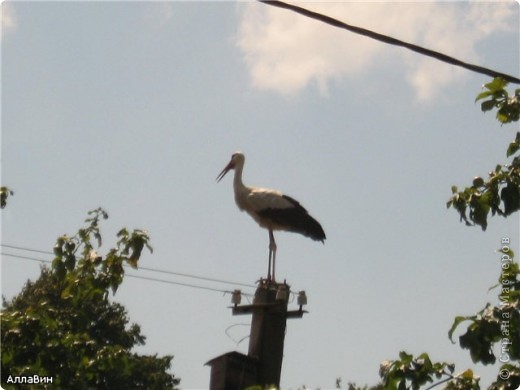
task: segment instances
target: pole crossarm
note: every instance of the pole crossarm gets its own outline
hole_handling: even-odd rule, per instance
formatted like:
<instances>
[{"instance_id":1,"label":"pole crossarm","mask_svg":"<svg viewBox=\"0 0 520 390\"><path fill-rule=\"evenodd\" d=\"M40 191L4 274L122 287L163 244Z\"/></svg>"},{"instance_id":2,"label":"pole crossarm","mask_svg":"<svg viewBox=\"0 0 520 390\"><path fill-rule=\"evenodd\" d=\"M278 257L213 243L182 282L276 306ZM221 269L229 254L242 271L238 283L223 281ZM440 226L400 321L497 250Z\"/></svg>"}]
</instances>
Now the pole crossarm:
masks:
<instances>
[{"instance_id":1,"label":"pole crossarm","mask_svg":"<svg viewBox=\"0 0 520 390\"><path fill-rule=\"evenodd\" d=\"M440 61L444 62L470 70L474 72L487 75L493 77L499 77L509 82L520 84L520 79L516 77L474 64L467 63L442 53L413 44L363 28L347 24L339 20L298 6L275 0L257 0L263 3L272 6L290 10L305 16L328 24L346 30L389 44L406 48L413 51L436 59Z\"/></svg>"}]
</instances>

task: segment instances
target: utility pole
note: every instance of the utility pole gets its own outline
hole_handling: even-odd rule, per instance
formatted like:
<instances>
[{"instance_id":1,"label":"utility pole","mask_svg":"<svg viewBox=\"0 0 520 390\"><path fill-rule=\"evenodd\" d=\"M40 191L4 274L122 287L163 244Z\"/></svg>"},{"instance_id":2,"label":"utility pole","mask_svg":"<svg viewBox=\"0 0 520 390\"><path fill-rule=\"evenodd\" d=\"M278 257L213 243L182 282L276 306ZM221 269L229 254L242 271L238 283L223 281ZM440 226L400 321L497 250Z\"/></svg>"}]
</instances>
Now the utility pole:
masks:
<instances>
[{"instance_id":1,"label":"utility pole","mask_svg":"<svg viewBox=\"0 0 520 390\"><path fill-rule=\"evenodd\" d=\"M248 305L240 305L240 293L237 289L233 295L232 300L233 305L232 310L232 315L252 315L252 319L249 343L248 355L244 355L237 352L231 352L210 360L207 364L211 366L210 390L229 390L233 389L242 390L248 386L257 385L265 386L274 385L279 388L283 358L284 341L286 330L286 319L291 318L301 318L306 311L302 310L302 306L306 304L306 297L303 291L298 294L298 310L288 311L288 304L290 293L290 287L286 282L280 283L265 279L261 279L254 296L253 303Z\"/></svg>"}]
</instances>

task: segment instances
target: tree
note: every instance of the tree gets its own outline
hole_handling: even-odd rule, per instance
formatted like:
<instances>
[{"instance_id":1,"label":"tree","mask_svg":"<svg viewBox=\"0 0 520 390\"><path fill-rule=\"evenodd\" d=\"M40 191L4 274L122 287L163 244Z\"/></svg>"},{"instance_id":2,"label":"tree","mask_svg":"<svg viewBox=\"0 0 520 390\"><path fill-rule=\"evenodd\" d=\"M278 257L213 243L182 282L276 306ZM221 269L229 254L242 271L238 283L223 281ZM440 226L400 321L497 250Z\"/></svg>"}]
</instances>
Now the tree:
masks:
<instances>
[{"instance_id":1,"label":"tree","mask_svg":"<svg viewBox=\"0 0 520 390\"><path fill-rule=\"evenodd\" d=\"M486 230L489 212L506 217L520 209L520 154L520 132L517 132L515 139L509 145L506 152L507 157L514 157L510 164L498 165L489 172L487 181L480 177L475 177L472 182L472 186L466 187L463 191L459 191L457 186L452 186L452 196L447 203L447 208L454 207L460 215L460 219L470 226L474 224L481 226L482 230ZM518 122L520 115L520 89L516 89L514 95L510 96L506 89L507 82L500 78L496 78L492 81L484 85L486 90L477 96L476 101L486 99L481 104L481 109L485 112L497 108L497 120L503 124ZM466 214L469 209L469 215Z\"/></svg>"},{"instance_id":2,"label":"tree","mask_svg":"<svg viewBox=\"0 0 520 390\"><path fill-rule=\"evenodd\" d=\"M470 321L465 333L458 338L461 348L468 349L473 363L496 364L497 358L501 364L495 382L490 385L489 390L518 390L520 386L520 300L520 267L516 261L508 239L503 239L502 246L498 251L501 255L501 272L496 285L490 288L498 288L498 307L487 303L481 311L471 316L459 316L455 318L448 335L452 343L455 330L464 322ZM480 177L475 178L471 187L459 192L456 186L452 187L452 196L446 206L455 208L468 226L477 225L481 226L482 230L486 229L489 212L506 217L520 209L520 133L517 133L515 139L509 146L506 153L507 157L515 156L510 165L499 165L489 173L489 177L486 181ZM446 383L445 389L480 389L479 377L470 369L454 375L455 365L446 362L432 363L428 355L424 353L416 357L403 351L399 355L399 359L382 362L380 372L385 389L394 389L398 390L415 389L428 385L427 389ZM480 105L484 112L497 108L497 120L504 124L518 121L520 116L520 88L511 98L505 88L507 84L503 79L497 78L484 86L486 90L477 96L476 101L487 99ZM430 385L435 379L439 382Z\"/></svg>"},{"instance_id":3,"label":"tree","mask_svg":"<svg viewBox=\"0 0 520 390\"><path fill-rule=\"evenodd\" d=\"M470 369L458 374L454 374L455 364L444 362L433 363L426 352L416 357L403 351L399 353L399 359L391 361L384 361L380 367L380 375L383 379L383 384L385 389L392 389L401 390L410 389L417 390L435 380L440 380L437 384L428 387L428 389L446 382L449 382L447 389L474 390L480 389L479 384L479 378L472 373L474 372Z\"/></svg>"},{"instance_id":4,"label":"tree","mask_svg":"<svg viewBox=\"0 0 520 390\"><path fill-rule=\"evenodd\" d=\"M173 356L141 355L130 352L135 345L144 345L145 339L138 324L130 324L125 308L109 299L110 293L114 294L124 278L124 262L135 268L145 246L151 251L148 235L142 229L130 232L126 229L119 230L117 244L104 257L97 253L102 243L99 222L109 216L100 208L90 212L84 227L71 237L65 235L58 238L54 247L55 256L51 267L42 267L41 275L35 282L28 281L22 291L9 302L4 300L1 321L2 356L1 361L3 388L12 388L13 377L31 378L36 377L52 377L52 388L97 389L175 389L179 381L173 374L168 373Z\"/></svg>"}]
</instances>

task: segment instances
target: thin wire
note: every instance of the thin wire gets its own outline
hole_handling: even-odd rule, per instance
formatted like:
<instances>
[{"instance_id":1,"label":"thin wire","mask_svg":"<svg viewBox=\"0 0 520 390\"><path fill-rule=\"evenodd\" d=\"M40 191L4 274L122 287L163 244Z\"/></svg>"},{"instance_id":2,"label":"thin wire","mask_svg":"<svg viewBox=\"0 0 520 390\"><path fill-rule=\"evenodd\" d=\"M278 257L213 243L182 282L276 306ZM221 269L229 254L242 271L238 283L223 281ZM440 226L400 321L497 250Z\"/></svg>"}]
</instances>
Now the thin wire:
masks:
<instances>
[{"instance_id":1,"label":"thin wire","mask_svg":"<svg viewBox=\"0 0 520 390\"><path fill-rule=\"evenodd\" d=\"M139 269L147 271L173 275L189 278L214 282L219 283L227 284L252 288L256 288L256 286L249 284L238 282L226 280L207 277L178 272L160 269L156 269L147 267L141 267L140 265ZM34 249L18 246L6 244L0 244L0 246L8 248L39 253L53 255L52 252Z\"/></svg>"},{"instance_id":2,"label":"thin wire","mask_svg":"<svg viewBox=\"0 0 520 390\"><path fill-rule=\"evenodd\" d=\"M178 285L188 287L201 289L218 292L225 294L228 293L232 293L232 291L226 290L217 289L209 287L204 286L200 286L186 283L179 282L175 282L161 279L142 276L125 273L125 277L129 277L133 278L142 279L155 282Z\"/></svg>"},{"instance_id":3,"label":"thin wire","mask_svg":"<svg viewBox=\"0 0 520 390\"><path fill-rule=\"evenodd\" d=\"M151 272L166 274L212 282L257 289L257 286L250 284L232 281L201 276L178 272L166 270L143 267L140 266L139 269ZM224 293L232 293L232 291L212 288L185 283L169 281L139 275L125 274L128 276L147 280L173 284L216 291ZM1 247L38 253L53 255L53 252L7 244L0 244ZM7 256L45 263L50 263L53 261L26 256L7 253L2 252L1 254ZM291 298L291 302L293 302L299 292L290 291ZM252 297L254 295L242 292L242 295L246 297L249 300L248 296ZM124 264L124 268L130 268L128 265Z\"/></svg>"},{"instance_id":4,"label":"thin wire","mask_svg":"<svg viewBox=\"0 0 520 390\"><path fill-rule=\"evenodd\" d=\"M39 253L52 255L53 253L49 251L45 251L41 250L27 248L16 246L5 244L0 244L0 246L8 248L21 250Z\"/></svg>"},{"instance_id":5,"label":"thin wire","mask_svg":"<svg viewBox=\"0 0 520 390\"><path fill-rule=\"evenodd\" d=\"M155 269L140 266L139 269L154 272L169 274L179 276L196 279L209 281L226 284L236 285L245 287L256 288L256 286L249 284L238 282L212 278L200 276L192 275L184 273L177 272L165 270Z\"/></svg>"},{"instance_id":6,"label":"thin wire","mask_svg":"<svg viewBox=\"0 0 520 390\"><path fill-rule=\"evenodd\" d=\"M225 330L225 332L226 336L238 346L241 342L250 337L250 335L245 336L241 338L241 339L237 341L230 335L228 331L232 328L238 326L249 326L252 324L248 323L238 323L228 326Z\"/></svg>"},{"instance_id":7,"label":"thin wire","mask_svg":"<svg viewBox=\"0 0 520 390\"><path fill-rule=\"evenodd\" d=\"M161 279L148 277L126 273L125 276L133 278L146 280L150 281L163 283L188 287L206 290L218 292L225 294L232 294L234 291L213 288L211 287L197 285ZM2 252L1 251L1 255L11 257L32 261L44 263L52 263L52 261L26 256L18 255ZM254 296L252 294L241 292L242 296Z\"/></svg>"},{"instance_id":8,"label":"thin wire","mask_svg":"<svg viewBox=\"0 0 520 390\"><path fill-rule=\"evenodd\" d=\"M49 260L39 259L26 256L11 254L3 252L1 252L1 255L6 256L23 259L27 260L40 262L45 263L51 263L51 261Z\"/></svg>"},{"instance_id":9,"label":"thin wire","mask_svg":"<svg viewBox=\"0 0 520 390\"><path fill-rule=\"evenodd\" d=\"M466 63L453 57L416 45L409 43L378 33L359 27L348 24L334 18L297 6L280 1L264 0L258 0L261 2L268 5L290 10L308 17L325 23L346 30L389 44L403 47L416 52L456 66L462 67L471 71L494 77L500 77L509 82L520 84L520 79L513 76L492 70L487 68L472 64Z\"/></svg>"}]
</instances>

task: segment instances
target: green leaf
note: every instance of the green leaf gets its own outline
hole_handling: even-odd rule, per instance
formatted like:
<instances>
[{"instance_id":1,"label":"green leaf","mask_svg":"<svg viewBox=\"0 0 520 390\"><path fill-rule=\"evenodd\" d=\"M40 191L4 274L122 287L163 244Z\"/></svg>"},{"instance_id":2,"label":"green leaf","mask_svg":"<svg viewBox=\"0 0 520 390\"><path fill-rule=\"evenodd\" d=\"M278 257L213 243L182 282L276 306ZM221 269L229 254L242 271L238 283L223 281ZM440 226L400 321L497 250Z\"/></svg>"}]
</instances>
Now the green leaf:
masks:
<instances>
[{"instance_id":1,"label":"green leaf","mask_svg":"<svg viewBox=\"0 0 520 390\"><path fill-rule=\"evenodd\" d=\"M507 249L501 248L497 250L499 253L506 254L512 259L514 258L514 251L510 248Z\"/></svg>"},{"instance_id":2,"label":"green leaf","mask_svg":"<svg viewBox=\"0 0 520 390\"><path fill-rule=\"evenodd\" d=\"M475 102L476 102L493 94L493 91L488 91L490 90L482 92L476 97Z\"/></svg>"},{"instance_id":3,"label":"green leaf","mask_svg":"<svg viewBox=\"0 0 520 390\"><path fill-rule=\"evenodd\" d=\"M508 116L507 113L502 110L499 110L496 116L498 121L504 124L504 123L508 123L510 121ZM485 111L484 109L481 110Z\"/></svg>"},{"instance_id":4,"label":"green leaf","mask_svg":"<svg viewBox=\"0 0 520 390\"><path fill-rule=\"evenodd\" d=\"M509 182L506 187L502 188L500 196L504 204L504 214L507 216L519 210L520 208L520 187L510 182Z\"/></svg>"},{"instance_id":5,"label":"green leaf","mask_svg":"<svg viewBox=\"0 0 520 390\"><path fill-rule=\"evenodd\" d=\"M488 100L481 103L481 110L484 112L490 111L494 109L496 104L495 100Z\"/></svg>"},{"instance_id":6,"label":"green leaf","mask_svg":"<svg viewBox=\"0 0 520 390\"><path fill-rule=\"evenodd\" d=\"M504 89L508 84L508 82L502 78L498 77L496 77L490 82L484 85L485 88L492 92L496 92Z\"/></svg>"},{"instance_id":7,"label":"green leaf","mask_svg":"<svg viewBox=\"0 0 520 390\"><path fill-rule=\"evenodd\" d=\"M61 257L63 254L62 246L58 244L56 244L53 249L53 253L58 257Z\"/></svg>"},{"instance_id":8,"label":"green leaf","mask_svg":"<svg viewBox=\"0 0 520 390\"><path fill-rule=\"evenodd\" d=\"M7 187L3 186L1 187L0 188L0 208L5 208L7 204L7 201L8 197L14 195L14 192Z\"/></svg>"},{"instance_id":9,"label":"green leaf","mask_svg":"<svg viewBox=\"0 0 520 390\"><path fill-rule=\"evenodd\" d=\"M474 317L459 316L455 317L454 321L448 333L449 338L452 343L455 344L455 341L453 341L453 334L456 329L460 323L465 321L468 320L475 319L475 317Z\"/></svg>"},{"instance_id":10,"label":"green leaf","mask_svg":"<svg viewBox=\"0 0 520 390\"><path fill-rule=\"evenodd\" d=\"M65 260L65 262L64 264L67 270L73 270L76 264L76 259L74 255L68 255Z\"/></svg>"},{"instance_id":11,"label":"green leaf","mask_svg":"<svg viewBox=\"0 0 520 390\"><path fill-rule=\"evenodd\" d=\"M467 369L467 370L460 374L459 376L465 379L472 379L474 378L474 374L472 370L471 369Z\"/></svg>"},{"instance_id":12,"label":"green leaf","mask_svg":"<svg viewBox=\"0 0 520 390\"><path fill-rule=\"evenodd\" d=\"M490 199L489 192L483 195L476 198L477 201L471 202L472 209L470 211L470 217L473 222L481 227L484 232L487 227L487 218L490 208Z\"/></svg>"}]
</instances>

